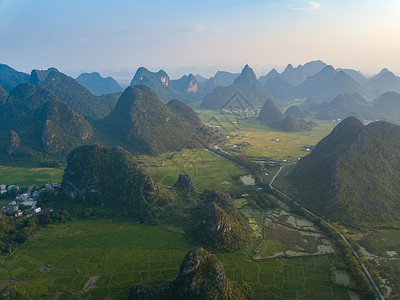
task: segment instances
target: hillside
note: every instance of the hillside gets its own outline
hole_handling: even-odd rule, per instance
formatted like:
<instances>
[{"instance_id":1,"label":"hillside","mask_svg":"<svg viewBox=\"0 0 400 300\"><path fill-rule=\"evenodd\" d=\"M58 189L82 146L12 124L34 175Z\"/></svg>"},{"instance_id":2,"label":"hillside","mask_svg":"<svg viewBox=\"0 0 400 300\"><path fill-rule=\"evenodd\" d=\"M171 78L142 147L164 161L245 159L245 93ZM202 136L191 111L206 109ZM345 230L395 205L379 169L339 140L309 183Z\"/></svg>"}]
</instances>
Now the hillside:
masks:
<instances>
[{"instance_id":1,"label":"hillside","mask_svg":"<svg viewBox=\"0 0 400 300\"><path fill-rule=\"evenodd\" d=\"M93 72L91 73L83 73L79 75L76 79L76 81L89 90L93 94L99 96L105 94L109 94L123 91L122 87L111 77L103 77L97 72Z\"/></svg>"},{"instance_id":2,"label":"hillside","mask_svg":"<svg viewBox=\"0 0 400 300\"><path fill-rule=\"evenodd\" d=\"M365 119L371 119L371 114L368 110L369 104L366 99L357 93L349 94L347 93L343 95L339 95L330 102L318 113L317 118L324 120L334 120L339 118L343 119L349 116L360 116Z\"/></svg>"},{"instance_id":3,"label":"hillside","mask_svg":"<svg viewBox=\"0 0 400 300\"><path fill-rule=\"evenodd\" d=\"M199 299L244 300L252 293L251 289L248 285L229 280L225 274L224 267L217 257L209 252L202 248L196 248L185 255L180 267L179 274L175 280L164 286L149 286L137 285L133 286L128 299L143 300L154 300Z\"/></svg>"},{"instance_id":4,"label":"hillside","mask_svg":"<svg viewBox=\"0 0 400 300\"><path fill-rule=\"evenodd\" d=\"M395 92L400 93L400 78L393 74L392 72L387 69L383 69L382 71L375 76L370 79L367 85L370 88L376 92L376 94L380 94L386 92Z\"/></svg>"},{"instance_id":5,"label":"hillside","mask_svg":"<svg viewBox=\"0 0 400 300\"><path fill-rule=\"evenodd\" d=\"M364 74L359 71L352 69L343 69L339 68L335 70L339 71L337 72L342 71L353 78L356 81L360 84L364 86L367 84L369 80L368 79Z\"/></svg>"},{"instance_id":6,"label":"hillside","mask_svg":"<svg viewBox=\"0 0 400 300\"><path fill-rule=\"evenodd\" d=\"M70 152L67 159L67 164L65 170L61 187L66 196L75 203L95 207L104 207L113 211L122 210L129 213L135 219L145 222L151 222L158 218L162 210L161 207L166 206L172 199L172 195L161 187L155 179L140 168L132 154L125 150L119 147L111 147L99 145L88 145L79 147Z\"/></svg>"},{"instance_id":7,"label":"hillside","mask_svg":"<svg viewBox=\"0 0 400 300\"><path fill-rule=\"evenodd\" d=\"M6 104L5 103L8 97L8 94L6 90L0 85L0 105Z\"/></svg>"},{"instance_id":8,"label":"hillside","mask_svg":"<svg viewBox=\"0 0 400 300\"><path fill-rule=\"evenodd\" d=\"M375 122L365 126L354 117L349 117L336 126L334 130L317 145L314 151L299 161L291 175L290 178L297 188L304 205L321 214L350 225L371 224L382 224L398 218L400 211L399 199L400 189L398 178L400 174L400 165L398 157L398 146L400 142L400 127L383 121Z\"/></svg>"},{"instance_id":9,"label":"hillside","mask_svg":"<svg viewBox=\"0 0 400 300\"><path fill-rule=\"evenodd\" d=\"M172 99L179 98L180 93L172 87L171 81L167 73L163 70L158 71L157 73L149 71L149 70L141 66L136 72L131 82L130 86L142 85L146 85L155 92L160 100L165 103Z\"/></svg>"},{"instance_id":10,"label":"hillside","mask_svg":"<svg viewBox=\"0 0 400 300\"><path fill-rule=\"evenodd\" d=\"M400 122L400 94L393 92L386 92L374 100L372 105L370 109L374 114L377 119L384 119L390 121L396 122Z\"/></svg>"},{"instance_id":11,"label":"hillside","mask_svg":"<svg viewBox=\"0 0 400 300\"><path fill-rule=\"evenodd\" d=\"M74 110L89 120L96 120L104 117L109 114L114 107L120 93L101 95L103 96L96 96L91 93L74 79L58 71L52 70L41 83L41 86L51 91L61 100L70 106Z\"/></svg>"},{"instance_id":12,"label":"hillside","mask_svg":"<svg viewBox=\"0 0 400 300\"><path fill-rule=\"evenodd\" d=\"M304 118L310 115L309 114L309 113L298 106L294 105L292 105L286 110L285 115L291 115L297 118Z\"/></svg>"},{"instance_id":13,"label":"hillside","mask_svg":"<svg viewBox=\"0 0 400 300\"><path fill-rule=\"evenodd\" d=\"M263 76L260 76L258 79L260 83L264 86L267 81L273 78L279 77L280 75L280 74L275 68L270 71L270 72Z\"/></svg>"},{"instance_id":14,"label":"hillside","mask_svg":"<svg viewBox=\"0 0 400 300\"><path fill-rule=\"evenodd\" d=\"M56 68L52 67L53 68L49 68L46 70L39 70L35 69L31 71L31 74L29 78L29 82L32 84L39 86L44 82L48 75L52 72L59 72Z\"/></svg>"},{"instance_id":15,"label":"hillside","mask_svg":"<svg viewBox=\"0 0 400 300\"><path fill-rule=\"evenodd\" d=\"M326 101L330 101L337 96L342 94L349 93L351 94L355 92L368 99L372 99L372 93L366 88L362 86L349 76L342 71L337 72L332 66L328 66L315 75L310 77L296 88L296 95L299 97L311 97L316 99L320 102Z\"/></svg>"},{"instance_id":16,"label":"hillside","mask_svg":"<svg viewBox=\"0 0 400 300\"><path fill-rule=\"evenodd\" d=\"M210 191L207 196L207 205L199 226L194 231L194 233L200 243L214 250L222 252L232 252L245 249L251 245L251 240L252 230L247 219L241 213L237 211L234 201L229 194L216 191Z\"/></svg>"},{"instance_id":17,"label":"hillside","mask_svg":"<svg viewBox=\"0 0 400 300\"><path fill-rule=\"evenodd\" d=\"M173 87L180 92L186 94L193 95L200 94L201 92L200 85L196 78L191 74L187 75L183 75L180 79L171 81Z\"/></svg>"},{"instance_id":18,"label":"hillside","mask_svg":"<svg viewBox=\"0 0 400 300\"><path fill-rule=\"evenodd\" d=\"M233 84L227 87L222 87L220 86L215 88L213 93L206 96L200 106L203 109L217 109L223 107L237 106L240 105L244 107L259 107L263 105L268 98L278 101L266 91L256 77L253 70L247 65L246 65L239 76L235 79ZM240 103L234 99L239 98Z\"/></svg>"},{"instance_id":19,"label":"hillside","mask_svg":"<svg viewBox=\"0 0 400 300\"><path fill-rule=\"evenodd\" d=\"M264 85L264 88L272 95L276 98L281 100L282 101L292 101L296 99L296 89L289 83L280 77L270 78Z\"/></svg>"},{"instance_id":20,"label":"hillside","mask_svg":"<svg viewBox=\"0 0 400 300\"><path fill-rule=\"evenodd\" d=\"M25 73L17 71L14 69L5 64L0 64L0 86L2 86L9 94L17 85L21 84L26 83L29 81L29 75Z\"/></svg>"},{"instance_id":21,"label":"hillside","mask_svg":"<svg viewBox=\"0 0 400 300\"><path fill-rule=\"evenodd\" d=\"M314 75L321 71L321 70L327 66L324 62L323 62L319 60L317 61L312 61L307 63L303 65L300 65L295 68L290 64L287 66L280 76L280 77L288 83L293 86L297 86L302 83L309 77Z\"/></svg>"},{"instance_id":22,"label":"hillside","mask_svg":"<svg viewBox=\"0 0 400 300\"><path fill-rule=\"evenodd\" d=\"M204 94L208 94L213 93L215 88L219 86L227 86L232 85L234 81L240 74L232 73L224 71L217 71L215 75L209 79L201 83L201 87Z\"/></svg>"},{"instance_id":23,"label":"hillside","mask_svg":"<svg viewBox=\"0 0 400 300\"><path fill-rule=\"evenodd\" d=\"M160 101L156 94L151 89L144 85L128 87L121 96L115 108L110 115L95 124L98 133L102 137L106 144L122 146L128 150L136 153L155 154L189 148L196 147L210 140L210 137L204 138L205 132L201 130L201 124L197 116L190 108L181 102L174 101L166 105Z\"/></svg>"},{"instance_id":24,"label":"hillside","mask_svg":"<svg viewBox=\"0 0 400 300\"><path fill-rule=\"evenodd\" d=\"M273 101L269 99L268 98L265 102L264 106L263 106L257 119L262 123L268 125L269 125L275 122L280 121L284 118L284 115Z\"/></svg>"},{"instance_id":25,"label":"hillside","mask_svg":"<svg viewBox=\"0 0 400 300\"><path fill-rule=\"evenodd\" d=\"M45 164L64 160L69 151L78 145L84 144L93 141L93 132L91 127L87 121L63 102L58 99L52 92L40 87L37 87L31 84L24 84L18 86L12 91L3 108L0 128L3 133L2 144L3 148L0 156L3 161L19 163L25 162L31 164Z\"/></svg>"}]
</instances>

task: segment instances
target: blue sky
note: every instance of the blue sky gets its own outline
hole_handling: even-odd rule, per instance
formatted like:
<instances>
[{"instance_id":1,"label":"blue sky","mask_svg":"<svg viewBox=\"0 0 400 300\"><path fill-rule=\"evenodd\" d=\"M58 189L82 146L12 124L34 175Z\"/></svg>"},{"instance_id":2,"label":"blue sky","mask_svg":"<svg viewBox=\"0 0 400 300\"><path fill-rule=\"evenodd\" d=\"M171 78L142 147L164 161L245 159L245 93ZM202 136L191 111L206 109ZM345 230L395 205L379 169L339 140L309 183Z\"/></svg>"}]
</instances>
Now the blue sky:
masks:
<instances>
[{"instance_id":1,"label":"blue sky","mask_svg":"<svg viewBox=\"0 0 400 300\"><path fill-rule=\"evenodd\" d=\"M82 71L100 71L103 75L112 74L119 70L125 70L132 74L138 66L145 66L153 70L163 68L174 77L190 72L211 75L218 69L238 71L248 62L260 76L274 67L282 68L289 63L296 65L312 60L320 59L336 67L353 68L372 74L386 67L400 75L400 0L326 0L314 1L292 0L253 0L247 1L229 0L177 1L69 0L0 0L0 61L28 73L33 68L45 68L54 66L65 72L72 74Z\"/></svg>"}]
</instances>

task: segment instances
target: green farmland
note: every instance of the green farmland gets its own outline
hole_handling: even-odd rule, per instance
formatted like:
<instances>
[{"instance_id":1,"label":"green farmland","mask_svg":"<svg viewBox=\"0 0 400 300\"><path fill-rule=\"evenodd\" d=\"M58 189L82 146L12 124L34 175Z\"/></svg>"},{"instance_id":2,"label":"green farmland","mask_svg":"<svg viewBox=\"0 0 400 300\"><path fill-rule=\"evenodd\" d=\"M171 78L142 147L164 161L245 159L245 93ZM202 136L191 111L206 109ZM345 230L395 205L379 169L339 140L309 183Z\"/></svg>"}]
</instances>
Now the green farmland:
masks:
<instances>
[{"instance_id":1,"label":"green farmland","mask_svg":"<svg viewBox=\"0 0 400 300\"><path fill-rule=\"evenodd\" d=\"M61 182L64 170L60 168L34 168L12 167L8 167L0 166L0 184L14 185L18 185L21 187L27 187L32 186L39 187L47 183L56 182Z\"/></svg>"},{"instance_id":2,"label":"green farmland","mask_svg":"<svg viewBox=\"0 0 400 300\"><path fill-rule=\"evenodd\" d=\"M0 287L12 282L24 288L33 299L52 299L57 291L68 291L88 299L102 299L107 296L116 299L126 299L131 286L135 284L158 284L175 279L184 256L192 248L178 230L171 231L152 226L128 222L113 222L109 220L97 220L95 221L81 221L49 227L39 233L11 256L3 260L0 272ZM254 290L253 299L291 299L295 297L302 297L306 299L347 299L347 289L333 284L329 278L330 266L340 263L335 256L317 256L313 257L251 261L244 252L218 255L225 267L228 278L236 280L246 280ZM92 289L87 289L88 283L94 277L98 278Z\"/></svg>"}]
</instances>

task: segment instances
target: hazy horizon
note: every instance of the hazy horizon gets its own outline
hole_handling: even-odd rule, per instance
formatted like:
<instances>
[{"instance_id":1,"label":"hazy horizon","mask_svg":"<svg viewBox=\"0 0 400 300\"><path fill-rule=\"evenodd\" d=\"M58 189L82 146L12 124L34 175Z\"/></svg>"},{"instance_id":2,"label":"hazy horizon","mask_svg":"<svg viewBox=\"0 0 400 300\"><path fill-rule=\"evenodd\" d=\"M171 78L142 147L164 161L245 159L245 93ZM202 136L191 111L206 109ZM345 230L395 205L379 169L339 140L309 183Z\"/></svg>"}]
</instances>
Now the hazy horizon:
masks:
<instances>
[{"instance_id":1,"label":"hazy horizon","mask_svg":"<svg viewBox=\"0 0 400 300\"><path fill-rule=\"evenodd\" d=\"M258 76L264 75L274 67L281 71L289 62L294 66L319 59L338 68L353 68L369 75L377 74L384 67L400 75L400 61L397 56L400 51L400 40L396 37L400 28L400 2L395 0L381 1L372 0L336 1L271 0L231 1L225 0L182 3L178 1L145 3L137 1L72 1L62 2L56 1L0 0L0 57L0 61L26 73L35 68L44 69L53 66L68 74L76 76L81 72L98 71L104 76L124 70L132 75L138 67L144 66L153 71L164 69L173 79L188 73L199 74L209 78L218 70L237 72L247 63L253 68Z\"/></svg>"}]
</instances>

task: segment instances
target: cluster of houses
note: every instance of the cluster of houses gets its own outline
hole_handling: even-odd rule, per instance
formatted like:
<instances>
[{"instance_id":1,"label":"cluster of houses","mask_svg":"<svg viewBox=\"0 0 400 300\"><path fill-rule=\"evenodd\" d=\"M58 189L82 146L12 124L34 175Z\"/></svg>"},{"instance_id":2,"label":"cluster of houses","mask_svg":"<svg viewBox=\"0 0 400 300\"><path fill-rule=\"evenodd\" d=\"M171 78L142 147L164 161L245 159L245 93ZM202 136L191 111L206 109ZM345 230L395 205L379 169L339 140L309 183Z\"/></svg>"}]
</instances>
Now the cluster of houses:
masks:
<instances>
[{"instance_id":1,"label":"cluster of houses","mask_svg":"<svg viewBox=\"0 0 400 300\"><path fill-rule=\"evenodd\" d=\"M34 190L34 187L29 187L27 190L17 194L15 200L9 203L1 208L1 213L17 218L24 215L29 218L41 213L42 209L36 206L38 198L42 192L51 191L58 187L60 187L60 183L50 183L45 185L45 186L38 190ZM7 187L3 183L0 187L1 194L5 194L13 189L17 189L17 193L20 190L18 186L12 185ZM20 207L26 208L23 212Z\"/></svg>"},{"instance_id":2,"label":"cluster of houses","mask_svg":"<svg viewBox=\"0 0 400 300\"><path fill-rule=\"evenodd\" d=\"M216 111L220 112L218 113L233 115L247 116L248 115L257 115L261 109L259 108L255 108L251 107L247 108L241 107L230 107L228 108L222 108Z\"/></svg>"}]
</instances>

